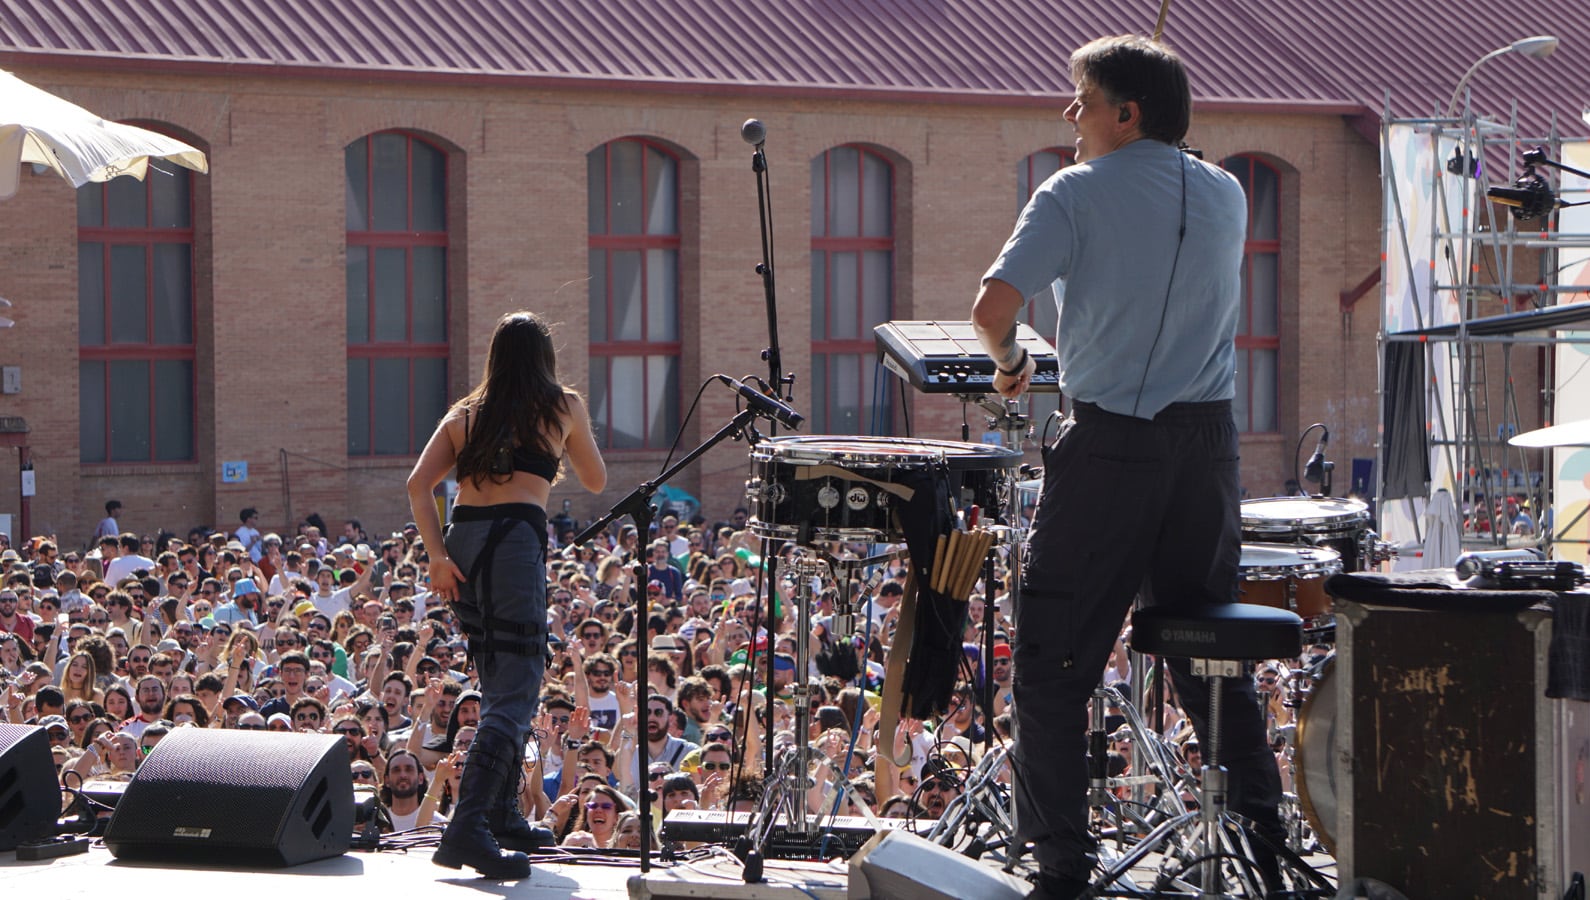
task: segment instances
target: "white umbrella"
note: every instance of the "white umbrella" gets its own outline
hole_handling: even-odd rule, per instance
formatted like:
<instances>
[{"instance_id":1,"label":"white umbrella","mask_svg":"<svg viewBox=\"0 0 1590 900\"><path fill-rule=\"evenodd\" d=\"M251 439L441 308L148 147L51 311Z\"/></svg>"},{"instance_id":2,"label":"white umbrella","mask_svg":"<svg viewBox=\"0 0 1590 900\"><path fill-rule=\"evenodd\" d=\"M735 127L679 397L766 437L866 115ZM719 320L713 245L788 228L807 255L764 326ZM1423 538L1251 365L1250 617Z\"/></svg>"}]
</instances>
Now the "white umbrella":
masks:
<instances>
[{"instance_id":1,"label":"white umbrella","mask_svg":"<svg viewBox=\"0 0 1590 900\"><path fill-rule=\"evenodd\" d=\"M16 194L21 164L36 163L52 169L76 187L92 182L102 182L123 174L144 179L150 159L164 159L197 171L208 172L204 153L181 141L135 126L107 121L89 111L30 84L5 71L0 71L0 200Z\"/></svg>"},{"instance_id":2,"label":"white umbrella","mask_svg":"<svg viewBox=\"0 0 1590 900\"><path fill-rule=\"evenodd\" d=\"M1446 488L1439 488L1431 498L1424 515L1425 537L1421 567L1427 569L1451 567L1461 553L1461 517L1453 497Z\"/></svg>"}]
</instances>

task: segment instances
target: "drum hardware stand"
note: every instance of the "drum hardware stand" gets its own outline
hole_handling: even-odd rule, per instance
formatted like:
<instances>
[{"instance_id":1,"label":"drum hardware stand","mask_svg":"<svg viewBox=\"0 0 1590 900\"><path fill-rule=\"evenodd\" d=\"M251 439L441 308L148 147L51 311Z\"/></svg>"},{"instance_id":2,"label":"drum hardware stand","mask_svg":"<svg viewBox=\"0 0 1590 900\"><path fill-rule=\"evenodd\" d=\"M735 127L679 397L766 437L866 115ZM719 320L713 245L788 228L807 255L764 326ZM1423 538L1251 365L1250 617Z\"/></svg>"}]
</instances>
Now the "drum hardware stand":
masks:
<instances>
[{"instance_id":1,"label":"drum hardware stand","mask_svg":"<svg viewBox=\"0 0 1590 900\"><path fill-rule=\"evenodd\" d=\"M576 545L590 540L603 529L625 515L631 516L643 541L649 533L656 509L651 500L661 486L712 448L728 438L746 434L759 414L755 409L747 408L740 411L721 429L658 476L641 484L618 502L574 539ZM643 639L637 640L637 667L641 684L645 684L648 660L649 641L644 639L649 615L644 589L637 593L636 633ZM643 787L640 791L641 834L640 863L642 873L649 872L653 829L651 806L651 792ZM650 705L644 695L637 699L637 772L647 772L649 750L646 739ZM644 553L635 560L633 576L636 585L645 587L647 559ZM771 722L771 702L768 715Z\"/></svg>"},{"instance_id":2,"label":"drum hardware stand","mask_svg":"<svg viewBox=\"0 0 1590 900\"><path fill-rule=\"evenodd\" d=\"M813 785L810 775L811 748L808 735L811 715L809 704L810 688L807 676L810 660L812 581L828 566L814 557L797 557L792 566L795 586L790 601L796 612L796 679L792 685L796 740L771 769L762 801L747 831L753 851L765 855L782 810L785 814L785 833L795 840L810 839L816 835L816 820L807 809L807 793ZM774 720L772 713L775 695L770 675L766 712L769 748L773 746ZM770 629L768 653L771 660L773 651Z\"/></svg>"},{"instance_id":3,"label":"drum hardware stand","mask_svg":"<svg viewBox=\"0 0 1590 900\"><path fill-rule=\"evenodd\" d=\"M963 834L970 837L970 842L962 852L973 859L979 858L990 850L1008 849L1016 843L1010 789L998 780L1005 767L1009 744L1001 744L984 755L965 782L961 793L947 805L943 814L924 837L952 850L957 848ZM1013 854L1006 854L1007 859L1013 858Z\"/></svg>"},{"instance_id":4,"label":"drum hardware stand","mask_svg":"<svg viewBox=\"0 0 1590 900\"><path fill-rule=\"evenodd\" d=\"M1182 789L1191 787L1174 755L1155 730L1149 727L1136 707L1116 689L1102 684L1094 690L1090 711L1090 761L1088 803L1101 821L1114 821L1117 849L1124 853L1128 833L1142 834L1154 829L1165 817L1174 818L1188 812L1182 797ZM1109 777L1107 767L1107 740L1105 708L1118 705L1126 719L1126 727L1134 735L1132 773L1140 773L1124 777ZM1134 801L1125 805L1118 804L1112 790L1121 787L1132 788ZM1153 786L1154 802L1137 796L1147 797Z\"/></svg>"}]
</instances>

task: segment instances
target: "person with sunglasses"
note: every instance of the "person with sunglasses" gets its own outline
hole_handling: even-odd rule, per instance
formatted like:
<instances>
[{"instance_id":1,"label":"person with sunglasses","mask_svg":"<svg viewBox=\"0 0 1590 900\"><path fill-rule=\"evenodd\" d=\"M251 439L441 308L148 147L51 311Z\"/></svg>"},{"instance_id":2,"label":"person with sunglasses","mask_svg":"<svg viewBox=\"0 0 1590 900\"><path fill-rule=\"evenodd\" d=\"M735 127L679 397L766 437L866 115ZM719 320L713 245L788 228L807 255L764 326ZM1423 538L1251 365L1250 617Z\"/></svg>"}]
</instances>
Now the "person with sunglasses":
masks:
<instances>
[{"instance_id":1,"label":"person with sunglasses","mask_svg":"<svg viewBox=\"0 0 1590 900\"><path fill-rule=\"evenodd\" d=\"M600 848L609 846L616 831L620 815L629 809L629 803L617 789L605 784L597 784L588 794L579 807L580 813L573 830L561 842L562 846Z\"/></svg>"},{"instance_id":2,"label":"person with sunglasses","mask_svg":"<svg viewBox=\"0 0 1590 900\"><path fill-rule=\"evenodd\" d=\"M350 772L355 788L364 787L379 790L381 785L378 779L377 766L369 760L355 759L350 765Z\"/></svg>"}]
</instances>

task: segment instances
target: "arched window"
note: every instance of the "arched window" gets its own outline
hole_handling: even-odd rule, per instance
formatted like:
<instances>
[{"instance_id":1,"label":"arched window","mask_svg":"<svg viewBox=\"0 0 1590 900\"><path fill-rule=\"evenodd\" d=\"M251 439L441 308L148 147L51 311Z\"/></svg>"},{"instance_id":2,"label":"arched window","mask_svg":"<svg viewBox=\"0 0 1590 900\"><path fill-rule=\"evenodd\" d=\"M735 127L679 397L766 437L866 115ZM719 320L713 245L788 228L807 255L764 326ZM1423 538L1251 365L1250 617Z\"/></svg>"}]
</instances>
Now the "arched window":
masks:
<instances>
[{"instance_id":1,"label":"arched window","mask_svg":"<svg viewBox=\"0 0 1590 900\"><path fill-rule=\"evenodd\" d=\"M145 182L126 175L77 190L80 375L80 461L86 463L176 462L195 459L194 231L191 172L184 167L152 167Z\"/></svg>"},{"instance_id":2,"label":"arched window","mask_svg":"<svg viewBox=\"0 0 1590 900\"><path fill-rule=\"evenodd\" d=\"M346 150L348 455L353 456L412 455L420 452L443 414L447 404L448 331L447 153L419 137L396 131L373 134L351 143Z\"/></svg>"},{"instance_id":3,"label":"arched window","mask_svg":"<svg viewBox=\"0 0 1590 900\"><path fill-rule=\"evenodd\" d=\"M1236 338L1237 378L1234 414L1239 430L1251 433L1265 433L1277 431L1280 273L1280 175L1277 169L1255 156L1237 155L1225 159L1221 165L1241 182L1249 202L1248 227L1242 273L1242 306Z\"/></svg>"},{"instance_id":4,"label":"arched window","mask_svg":"<svg viewBox=\"0 0 1590 900\"><path fill-rule=\"evenodd\" d=\"M593 420L601 446L612 449L667 448L680 426L680 263L679 166L677 158L661 145L643 139L627 138L610 142L588 153L589 311L590 389Z\"/></svg>"},{"instance_id":5,"label":"arched window","mask_svg":"<svg viewBox=\"0 0 1590 900\"><path fill-rule=\"evenodd\" d=\"M1035 191L1060 169L1074 162L1074 151L1068 148L1049 148L1029 155L1017 165L1017 210L1018 216ZM1028 299L1023 320L1053 345L1056 341L1058 325L1058 297L1063 285L1057 281L1050 289ZM1058 393L1031 393L1030 398L1030 419L1039 430L1040 440L1051 415L1059 409L1060 397Z\"/></svg>"},{"instance_id":6,"label":"arched window","mask_svg":"<svg viewBox=\"0 0 1590 900\"><path fill-rule=\"evenodd\" d=\"M888 433L892 427L892 379L876 379L874 327L893 318L894 254L893 166L883 156L862 147L842 146L828 150L814 159L811 166L812 366L812 432L842 434Z\"/></svg>"}]
</instances>

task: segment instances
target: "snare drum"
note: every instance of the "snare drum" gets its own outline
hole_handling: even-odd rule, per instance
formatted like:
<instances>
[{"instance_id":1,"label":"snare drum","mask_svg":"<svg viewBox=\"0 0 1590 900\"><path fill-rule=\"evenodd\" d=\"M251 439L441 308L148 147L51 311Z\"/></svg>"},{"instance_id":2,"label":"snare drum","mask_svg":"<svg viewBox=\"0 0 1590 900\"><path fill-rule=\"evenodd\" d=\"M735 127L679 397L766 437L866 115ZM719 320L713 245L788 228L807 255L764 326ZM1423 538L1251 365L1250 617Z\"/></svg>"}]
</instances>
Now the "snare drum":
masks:
<instances>
[{"instance_id":1,"label":"snare drum","mask_svg":"<svg viewBox=\"0 0 1590 900\"><path fill-rule=\"evenodd\" d=\"M892 515L901 500L902 476L929 473L935 485L945 485L954 508L977 505L993 513L1003 508L1013 474L1023 459L1019 451L992 445L913 439L817 435L764 440L750 451L752 475L745 485L753 516L747 526L760 537L804 542L815 540L894 542L905 540Z\"/></svg>"},{"instance_id":2,"label":"snare drum","mask_svg":"<svg viewBox=\"0 0 1590 900\"><path fill-rule=\"evenodd\" d=\"M1372 518L1364 502L1352 499L1301 497L1274 497L1241 502L1241 540L1248 543L1288 544L1302 546L1329 547L1340 555L1342 570L1348 572L1370 571L1387 557L1378 549L1380 544L1372 528Z\"/></svg>"},{"instance_id":3,"label":"snare drum","mask_svg":"<svg viewBox=\"0 0 1590 900\"><path fill-rule=\"evenodd\" d=\"M1305 625L1331 614L1331 601L1323 586L1325 578L1342 571L1340 554L1330 548L1273 544L1243 544L1241 548L1239 593L1240 602L1263 605L1292 611L1305 620Z\"/></svg>"}]
</instances>

